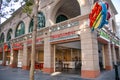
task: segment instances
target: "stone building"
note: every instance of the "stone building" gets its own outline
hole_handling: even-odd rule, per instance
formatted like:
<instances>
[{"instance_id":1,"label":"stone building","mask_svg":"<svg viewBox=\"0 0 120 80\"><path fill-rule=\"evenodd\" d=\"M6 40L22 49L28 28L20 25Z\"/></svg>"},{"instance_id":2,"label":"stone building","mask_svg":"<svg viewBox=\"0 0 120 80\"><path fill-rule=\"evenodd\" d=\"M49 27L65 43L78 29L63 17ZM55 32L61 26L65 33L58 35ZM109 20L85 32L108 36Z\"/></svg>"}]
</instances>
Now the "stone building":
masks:
<instances>
[{"instance_id":1,"label":"stone building","mask_svg":"<svg viewBox=\"0 0 120 80\"><path fill-rule=\"evenodd\" d=\"M51 73L56 71L60 71L62 72L66 71L64 69L68 68L67 72L68 71L74 72L75 69L78 69L80 76L86 78L94 78L100 75L101 70L109 70L113 69L113 65L118 63L120 59L120 40L116 35L117 28L116 27L115 16L117 12L112 3L111 0L106 0L109 4L109 12L111 13L111 17L109 21L109 24L105 25L101 30L95 30L93 33L89 27L89 15L92 8L92 6L96 0L46 0L42 0L39 7L38 20L38 25L36 43L36 59L35 68L43 70L44 72ZM1 26L0 37L0 56L1 64L4 65L9 65L9 66L14 68L16 67L20 67L25 70L30 68L30 60L32 37L33 23L33 19L30 18L27 14L22 12L22 8L19 8L10 18L0 25ZM63 63L59 64L57 64L61 61ZM75 64L79 64L80 65L75 65Z\"/></svg>"}]
</instances>

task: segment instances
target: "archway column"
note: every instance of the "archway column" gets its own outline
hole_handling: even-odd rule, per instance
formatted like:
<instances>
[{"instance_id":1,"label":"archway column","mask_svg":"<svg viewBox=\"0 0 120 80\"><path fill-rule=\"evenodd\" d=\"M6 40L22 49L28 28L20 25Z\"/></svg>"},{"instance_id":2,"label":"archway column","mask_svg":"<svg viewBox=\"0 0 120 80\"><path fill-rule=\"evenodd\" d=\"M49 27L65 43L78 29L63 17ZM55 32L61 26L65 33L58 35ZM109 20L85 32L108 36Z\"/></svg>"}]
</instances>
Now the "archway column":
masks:
<instances>
[{"instance_id":1,"label":"archway column","mask_svg":"<svg viewBox=\"0 0 120 80\"><path fill-rule=\"evenodd\" d=\"M118 47L118 56L119 54L118 59L118 64L120 64L120 44Z\"/></svg>"},{"instance_id":2,"label":"archway column","mask_svg":"<svg viewBox=\"0 0 120 80\"><path fill-rule=\"evenodd\" d=\"M79 2L81 9L81 15L84 15L90 13L90 12L93 2L89 0L90 1L86 0L76 0Z\"/></svg>"},{"instance_id":3,"label":"archway column","mask_svg":"<svg viewBox=\"0 0 120 80\"><path fill-rule=\"evenodd\" d=\"M113 42L112 46L112 50L113 58L114 65L117 65L117 60L115 48L115 44Z\"/></svg>"},{"instance_id":4,"label":"archway column","mask_svg":"<svg viewBox=\"0 0 120 80\"><path fill-rule=\"evenodd\" d=\"M30 66L29 64L28 55L29 57L28 53L27 42L25 42L23 48L23 58L22 65L22 69L27 70L28 70Z\"/></svg>"},{"instance_id":5,"label":"archway column","mask_svg":"<svg viewBox=\"0 0 120 80\"><path fill-rule=\"evenodd\" d=\"M3 51L2 55L3 53L2 64L4 66L6 66L6 54L4 50L4 49L3 47Z\"/></svg>"},{"instance_id":6,"label":"archway column","mask_svg":"<svg viewBox=\"0 0 120 80\"><path fill-rule=\"evenodd\" d=\"M92 32L91 33L91 29L89 27L85 26L84 25L85 29L86 30L81 30L80 38L81 40L81 46L82 60L82 66L81 73L81 77L86 78L94 78L98 76L99 76L100 72L99 64L98 51L97 35L97 32L96 31Z\"/></svg>"},{"instance_id":7,"label":"archway column","mask_svg":"<svg viewBox=\"0 0 120 80\"><path fill-rule=\"evenodd\" d=\"M49 39L50 41L50 37L48 37L44 39L44 66L43 71L49 73L50 73L54 72L55 68L54 70L55 66L54 63L55 65L55 58L54 60L55 56L55 55L54 51L55 53L54 49L55 51L55 46L50 44Z\"/></svg>"},{"instance_id":8,"label":"archway column","mask_svg":"<svg viewBox=\"0 0 120 80\"><path fill-rule=\"evenodd\" d=\"M15 51L13 49L13 45L11 43L11 48L10 61L10 67L15 68L17 67L17 61L16 56L17 58L17 53L15 53Z\"/></svg>"},{"instance_id":9,"label":"archway column","mask_svg":"<svg viewBox=\"0 0 120 80\"><path fill-rule=\"evenodd\" d=\"M108 70L112 70L113 69L112 60L111 48L112 50L111 45L111 43L109 41L107 45L106 44L104 48L105 50L105 69Z\"/></svg>"}]
</instances>

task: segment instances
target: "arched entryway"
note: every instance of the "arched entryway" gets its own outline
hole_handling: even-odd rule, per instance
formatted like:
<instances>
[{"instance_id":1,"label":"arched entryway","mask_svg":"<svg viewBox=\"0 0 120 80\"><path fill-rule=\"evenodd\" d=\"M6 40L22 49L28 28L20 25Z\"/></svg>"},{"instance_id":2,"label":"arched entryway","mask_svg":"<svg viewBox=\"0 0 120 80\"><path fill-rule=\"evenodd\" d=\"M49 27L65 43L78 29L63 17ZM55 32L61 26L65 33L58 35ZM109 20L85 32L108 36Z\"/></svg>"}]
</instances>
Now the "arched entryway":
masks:
<instances>
[{"instance_id":1,"label":"arched entryway","mask_svg":"<svg viewBox=\"0 0 120 80\"><path fill-rule=\"evenodd\" d=\"M23 51L22 46L23 44L19 42L15 42L17 43L12 43L11 54L11 60L10 58L11 62L10 60L10 66L13 67L22 67ZM15 37L19 37L25 34L25 25L23 21L20 21L16 28L15 35Z\"/></svg>"},{"instance_id":2,"label":"arched entryway","mask_svg":"<svg viewBox=\"0 0 120 80\"><path fill-rule=\"evenodd\" d=\"M12 37L12 31L13 33L12 29L9 29L7 33L6 39L7 43L6 42L7 48L7 50L4 50L5 54L5 58L6 56L5 60L6 58L6 65L9 65L10 63L10 52L11 46L10 41ZM5 45L4 44L4 46L5 46Z\"/></svg>"},{"instance_id":3,"label":"arched entryway","mask_svg":"<svg viewBox=\"0 0 120 80\"><path fill-rule=\"evenodd\" d=\"M81 11L80 6L78 0L71 0L73 1L65 0L62 0L58 1L58 2L53 9L52 13L51 14L51 19L54 20L52 21L56 23L67 20L68 19L76 17L80 15L81 15ZM57 20L59 19L62 21ZM59 18L63 17L62 18L62 19Z\"/></svg>"},{"instance_id":4,"label":"arched entryway","mask_svg":"<svg viewBox=\"0 0 120 80\"><path fill-rule=\"evenodd\" d=\"M74 74L80 74L81 70L82 63L81 58L81 45L79 39L78 41L74 41L63 43L54 44L56 45L55 53L56 51L55 56L55 70L56 72L60 72Z\"/></svg>"},{"instance_id":5,"label":"arched entryway","mask_svg":"<svg viewBox=\"0 0 120 80\"><path fill-rule=\"evenodd\" d=\"M0 48L0 64L6 65L5 64L5 60L3 63L3 53L4 55L3 50L3 44L1 43L4 43L4 33L1 33L0 38L1 47Z\"/></svg>"}]
</instances>

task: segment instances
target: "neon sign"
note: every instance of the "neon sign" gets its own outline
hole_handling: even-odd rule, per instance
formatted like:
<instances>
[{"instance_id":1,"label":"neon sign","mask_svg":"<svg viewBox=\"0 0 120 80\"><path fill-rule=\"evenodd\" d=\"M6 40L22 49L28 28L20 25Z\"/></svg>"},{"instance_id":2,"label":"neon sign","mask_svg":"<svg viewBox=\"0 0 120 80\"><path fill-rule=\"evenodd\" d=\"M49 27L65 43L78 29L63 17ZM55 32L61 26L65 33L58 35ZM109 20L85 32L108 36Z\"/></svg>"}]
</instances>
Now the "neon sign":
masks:
<instances>
[{"instance_id":1,"label":"neon sign","mask_svg":"<svg viewBox=\"0 0 120 80\"><path fill-rule=\"evenodd\" d=\"M111 15L110 14L108 11L109 6L108 3L104 2L96 2L94 5L92 10L90 14L89 13L90 25L90 29L91 27L92 31L95 31L93 30L97 28L100 29L106 24L108 24L108 20L109 20Z\"/></svg>"}]
</instances>

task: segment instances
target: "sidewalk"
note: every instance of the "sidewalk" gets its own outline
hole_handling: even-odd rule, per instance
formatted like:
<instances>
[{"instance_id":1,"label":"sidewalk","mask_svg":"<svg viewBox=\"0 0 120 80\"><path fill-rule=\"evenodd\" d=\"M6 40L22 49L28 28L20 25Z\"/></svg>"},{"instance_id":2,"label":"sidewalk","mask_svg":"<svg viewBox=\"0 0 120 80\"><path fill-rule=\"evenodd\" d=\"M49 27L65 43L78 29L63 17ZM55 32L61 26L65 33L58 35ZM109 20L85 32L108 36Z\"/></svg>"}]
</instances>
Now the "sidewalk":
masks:
<instances>
[{"instance_id":1,"label":"sidewalk","mask_svg":"<svg viewBox=\"0 0 120 80\"><path fill-rule=\"evenodd\" d=\"M48 74L40 71L41 70L37 70L36 72L35 70L35 80L115 80L115 74L114 70L109 71L105 71L101 73L101 74L98 78L92 79L84 79L82 78L78 75L69 74L65 74L58 72L52 74ZM0 80L29 80L29 71L20 69L21 68L12 68L5 66L0 66ZM120 76L120 66L119 68L119 78Z\"/></svg>"},{"instance_id":2,"label":"sidewalk","mask_svg":"<svg viewBox=\"0 0 120 80\"><path fill-rule=\"evenodd\" d=\"M102 73L101 74L98 78L94 79L96 80L115 80L115 70L114 69L110 71L106 71ZM120 66L118 67L119 75L119 80L120 78Z\"/></svg>"}]
</instances>

